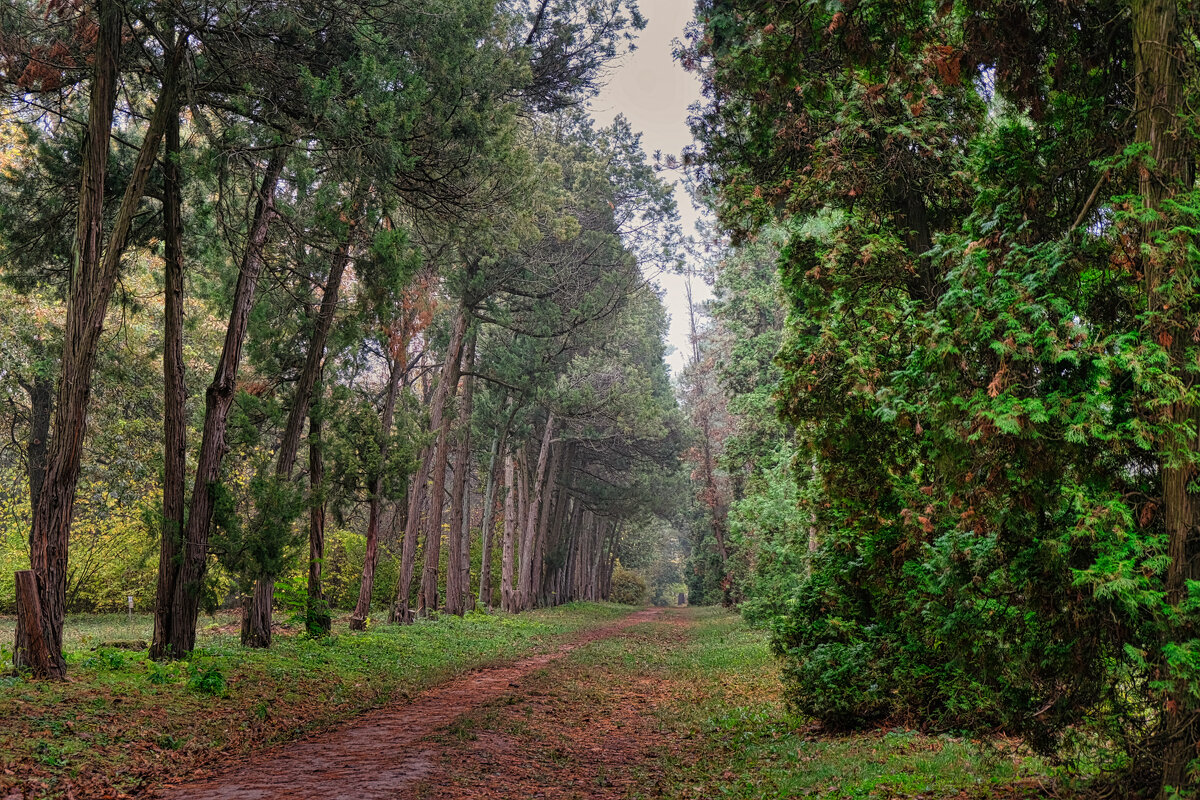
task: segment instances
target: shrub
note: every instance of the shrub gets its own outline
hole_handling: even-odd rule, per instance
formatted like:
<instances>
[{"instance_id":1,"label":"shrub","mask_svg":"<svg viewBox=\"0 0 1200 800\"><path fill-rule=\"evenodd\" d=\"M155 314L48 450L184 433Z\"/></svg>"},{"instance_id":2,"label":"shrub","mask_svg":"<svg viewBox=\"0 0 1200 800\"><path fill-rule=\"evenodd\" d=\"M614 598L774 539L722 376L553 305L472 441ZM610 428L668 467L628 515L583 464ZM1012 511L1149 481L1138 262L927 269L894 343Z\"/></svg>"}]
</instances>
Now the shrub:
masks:
<instances>
[{"instance_id":1,"label":"shrub","mask_svg":"<svg viewBox=\"0 0 1200 800\"><path fill-rule=\"evenodd\" d=\"M629 605L645 605L648 593L647 583L641 575L618 564L614 569L610 586L609 601Z\"/></svg>"}]
</instances>

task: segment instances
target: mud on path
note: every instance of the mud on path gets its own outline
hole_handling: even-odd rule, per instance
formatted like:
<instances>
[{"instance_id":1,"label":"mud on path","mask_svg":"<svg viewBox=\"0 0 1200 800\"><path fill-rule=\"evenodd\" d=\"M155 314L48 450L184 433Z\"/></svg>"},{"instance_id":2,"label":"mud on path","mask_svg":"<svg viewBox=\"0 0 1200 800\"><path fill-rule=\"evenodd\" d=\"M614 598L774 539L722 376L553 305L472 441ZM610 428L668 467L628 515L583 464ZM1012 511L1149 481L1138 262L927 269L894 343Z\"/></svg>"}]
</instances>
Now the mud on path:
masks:
<instances>
[{"instance_id":1,"label":"mud on path","mask_svg":"<svg viewBox=\"0 0 1200 800\"><path fill-rule=\"evenodd\" d=\"M611 624L593 629L547 652L504 665L483 668L420 694L412 700L363 714L335 729L316 736L261 751L243 765L207 779L163 787L151 796L165 800L250 800L356 798L375 800L438 796L439 786L446 778L444 763L449 748L435 740L462 717L478 708L512 696L517 686L575 649L601 639L617 636L632 626L652 620L661 613L656 608L635 612ZM532 797L513 787L516 793L472 795L517 798ZM485 754L483 763L490 763L491 754ZM458 756L470 759L470 752Z\"/></svg>"}]
</instances>

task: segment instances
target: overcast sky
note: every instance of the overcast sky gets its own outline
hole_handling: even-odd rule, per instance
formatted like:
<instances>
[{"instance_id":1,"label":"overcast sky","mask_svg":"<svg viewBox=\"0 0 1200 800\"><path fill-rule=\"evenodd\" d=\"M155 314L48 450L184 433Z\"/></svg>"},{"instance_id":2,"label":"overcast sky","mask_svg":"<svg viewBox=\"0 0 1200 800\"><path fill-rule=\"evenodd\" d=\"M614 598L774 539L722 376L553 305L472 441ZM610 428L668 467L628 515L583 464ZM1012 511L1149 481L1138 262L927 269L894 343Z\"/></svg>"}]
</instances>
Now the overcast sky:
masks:
<instances>
[{"instance_id":1,"label":"overcast sky","mask_svg":"<svg viewBox=\"0 0 1200 800\"><path fill-rule=\"evenodd\" d=\"M599 125L608 125L617 114L623 114L635 130L643 132L642 145L648 156L657 151L667 154L677 154L693 141L687 125L688 107L699 98L699 82L693 74L685 72L672 58L673 40L681 37L694 12L693 0L640 0L639 6L649 22L637 38L637 49L624 57L609 73L606 85L590 106ZM673 372L677 376L689 350L687 302L684 278L672 274L657 277L657 283L667 292L664 301L671 318L669 343L674 349L667 358ZM676 180L676 197L686 234L693 233L697 215L687 194ZM694 279L692 289L697 301L709 295L702 282Z\"/></svg>"}]
</instances>

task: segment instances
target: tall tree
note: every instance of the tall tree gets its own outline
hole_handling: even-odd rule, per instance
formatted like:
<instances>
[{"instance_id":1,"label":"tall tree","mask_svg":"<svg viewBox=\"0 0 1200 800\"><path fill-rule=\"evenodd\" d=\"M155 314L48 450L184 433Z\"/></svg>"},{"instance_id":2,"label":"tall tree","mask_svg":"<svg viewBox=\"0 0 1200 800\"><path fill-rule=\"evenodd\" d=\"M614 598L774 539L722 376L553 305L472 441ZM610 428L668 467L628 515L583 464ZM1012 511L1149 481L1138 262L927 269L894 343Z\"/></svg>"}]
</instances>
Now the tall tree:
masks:
<instances>
[{"instance_id":1,"label":"tall tree","mask_svg":"<svg viewBox=\"0 0 1200 800\"><path fill-rule=\"evenodd\" d=\"M87 126L85 131L72 271L53 431L47 453L46 468L33 521L31 560L38 591L37 607L19 609L15 663L28 665L41 677L66 677L61 650L66 591L67 547L87 417L88 401L97 348L135 213L139 206L170 115L175 113L176 76L183 49L178 48L144 134L133 171L107 237L103 225L110 136L115 112L123 12L119 3L101 0L96 5L96 29ZM30 655L26 652L32 643L26 636L34 626L40 628L39 642L46 651Z\"/></svg>"}]
</instances>

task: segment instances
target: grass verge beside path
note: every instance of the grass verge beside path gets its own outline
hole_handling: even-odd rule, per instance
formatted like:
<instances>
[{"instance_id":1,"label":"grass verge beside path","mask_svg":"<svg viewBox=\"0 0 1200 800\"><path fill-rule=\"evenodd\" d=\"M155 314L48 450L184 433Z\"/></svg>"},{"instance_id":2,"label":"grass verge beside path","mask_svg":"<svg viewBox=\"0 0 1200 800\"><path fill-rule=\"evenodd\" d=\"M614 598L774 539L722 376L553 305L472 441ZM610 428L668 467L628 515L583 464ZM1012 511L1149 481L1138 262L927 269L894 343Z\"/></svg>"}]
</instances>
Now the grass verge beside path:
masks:
<instances>
[{"instance_id":1,"label":"grass verge beside path","mask_svg":"<svg viewBox=\"0 0 1200 800\"><path fill-rule=\"evenodd\" d=\"M90 647L114 639L148 638L147 616L136 617L133 632L122 619L70 617L65 634L69 681L58 683L0 677L0 798L20 789L25 797L115 797L172 778L187 777L268 744L291 740L369 709L415 693L482 664L533 653L559 637L609 622L628 613L630 608L608 604L575 604L519 615L444 617L407 626L379 626L365 633L349 634L342 621L331 638L314 640L299 636L277 636L270 650L241 649L234 626L215 626L198 637L198 649L188 661L171 664L151 663L142 652ZM0 623L0 639L11 649L11 622Z\"/></svg>"},{"instance_id":2,"label":"grass verge beside path","mask_svg":"<svg viewBox=\"0 0 1200 800\"><path fill-rule=\"evenodd\" d=\"M777 664L768 651L765 634L747 627L737 616L719 609L690 609L693 624L682 646L658 652L651 641L633 645L622 654L625 667L660 670L676 684L675 700L658 710L661 731L683 743L677 752L666 752L667 798L760 798L815 797L834 799L931 798L1023 798L1048 797L1042 786L1051 782L1045 765L1011 741L973 742L950 736L929 736L907 729L880 729L843 735L822 734L814 725L789 713L780 699ZM598 641L587 657L603 661L618 654L602 652L618 642Z\"/></svg>"},{"instance_id":3,"label":"grass verge beside path","mask_svg":"<svg viewBox=\"0 0 1200 800\"><path fill-rule=\"evenodd\" d=\"M1007 740L979 743L902 729L881 729L842 735L826 734L808 720L790 714L780 698L778 667L763 632L749 628L736 614L713 608L666 609L655 619L626 628L620 635L589 642L515 686L510 695L472 711L440 738L442 774L423 796L439 800L510 800L535 796L555 800L775 800L779 798L823 798L827 800L990 800L1068 796L1046 794L1041 785L1050 783L1046 766Z\"/></svg>"}]
</instances>

